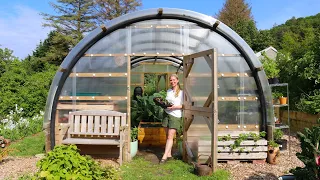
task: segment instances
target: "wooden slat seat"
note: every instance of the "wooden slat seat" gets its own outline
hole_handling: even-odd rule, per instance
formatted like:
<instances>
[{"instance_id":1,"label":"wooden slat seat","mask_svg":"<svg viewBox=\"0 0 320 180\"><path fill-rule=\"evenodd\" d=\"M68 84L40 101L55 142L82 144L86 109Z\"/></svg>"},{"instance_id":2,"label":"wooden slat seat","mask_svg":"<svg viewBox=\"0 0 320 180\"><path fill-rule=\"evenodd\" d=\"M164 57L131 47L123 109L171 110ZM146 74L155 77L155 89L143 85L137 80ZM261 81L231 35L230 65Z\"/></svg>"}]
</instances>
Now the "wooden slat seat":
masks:
<instances>
[{"instance_id":1,"label":"wooden slat seat","mask_svg":"<svg viewBox=\"0 0 320 180\"><path fill-rule=\"evenodd\" d=\"M77 144L94 145L120 145L120 140L118 139L92 139L76 138L69 138L64 140L64 144Z\"/></svg>"},{"instance_id":2,"label":"wooden slat seat","mask_svg":"<svg viewBox=\"0 0 320 180\"><path fill-rule=\"evenodd\" d=\"M125 144L125 140L127 125L126 113L124 113L108 110L87 110L83 111L75 111L69 113L69 127L67 133L67 137L62 140L62 144L71 144L94 145L116 145L119 147L120 161L120 166L122 163L122 150Z\"/></svg>"}]
</instances>

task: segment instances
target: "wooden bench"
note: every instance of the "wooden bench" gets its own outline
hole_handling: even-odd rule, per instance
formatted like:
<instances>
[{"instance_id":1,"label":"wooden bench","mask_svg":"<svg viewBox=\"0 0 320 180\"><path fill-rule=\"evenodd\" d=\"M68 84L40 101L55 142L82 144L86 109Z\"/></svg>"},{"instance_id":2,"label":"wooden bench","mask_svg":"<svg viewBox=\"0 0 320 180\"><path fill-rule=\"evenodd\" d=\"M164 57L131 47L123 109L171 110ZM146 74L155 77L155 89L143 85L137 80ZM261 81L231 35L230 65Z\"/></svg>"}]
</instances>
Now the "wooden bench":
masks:
<instances>
[{"instance_id":1,"label":"wooden bench","mask_svg":"<svg viewBox=\"0 0 320 180\"><path fill-rule=\"evenodd\" d=\"M62 144L73 144L96 145L117 145L119 148L119 159L120 166L122 163L122 152L126 141L125 136L127 131L126 130L128 126L127 123L126 113L124 113L108 110L86 110L82 111L75 111L69 113L69 126L66 138L62 140Z\"/></svg>"}]
</instances>

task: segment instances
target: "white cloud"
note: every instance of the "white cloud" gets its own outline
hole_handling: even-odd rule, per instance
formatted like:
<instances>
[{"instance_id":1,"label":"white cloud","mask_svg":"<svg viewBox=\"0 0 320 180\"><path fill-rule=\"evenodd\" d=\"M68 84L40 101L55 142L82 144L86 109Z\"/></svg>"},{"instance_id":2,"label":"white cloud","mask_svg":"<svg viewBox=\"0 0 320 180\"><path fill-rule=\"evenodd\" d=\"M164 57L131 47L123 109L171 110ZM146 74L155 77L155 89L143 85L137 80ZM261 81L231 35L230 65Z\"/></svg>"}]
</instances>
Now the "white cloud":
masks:
<instances>
[{"instance_id":1,"label":"white cloud","mask_svg":"<svg viewBox=\"0 0 320 180\"><path fill-rule=\"evenodd\" d=\"M14 7L11 9L7 9L7 12L0 12L0 42L1 48L8 48L14 51L14 55L20 58L24 58L34 50L41 40L45 40L50 29L42 27L43 19L39 12L29 7L20 5Z\"/></svg>"}]
</instances>

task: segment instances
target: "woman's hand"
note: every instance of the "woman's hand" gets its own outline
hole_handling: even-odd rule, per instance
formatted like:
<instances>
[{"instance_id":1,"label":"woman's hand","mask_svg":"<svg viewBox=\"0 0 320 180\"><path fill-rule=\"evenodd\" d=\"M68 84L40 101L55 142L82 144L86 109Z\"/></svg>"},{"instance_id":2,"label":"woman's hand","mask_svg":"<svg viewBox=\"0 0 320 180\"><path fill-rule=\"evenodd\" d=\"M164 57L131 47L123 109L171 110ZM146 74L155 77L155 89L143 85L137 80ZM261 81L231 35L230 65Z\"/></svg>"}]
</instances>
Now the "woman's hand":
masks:
<instances>
[{"instance_id":1,"label":"woman's hand","mask_svg":"<svg viewBox=\"0 0 320 180\"><path fill-rule=\"evenodd\" d=\"M181 109L182 107L182 105L176 105L178 106L174 105L170 107L167 107L168 110L172 110Z\"/></svg>"}]
</instances>

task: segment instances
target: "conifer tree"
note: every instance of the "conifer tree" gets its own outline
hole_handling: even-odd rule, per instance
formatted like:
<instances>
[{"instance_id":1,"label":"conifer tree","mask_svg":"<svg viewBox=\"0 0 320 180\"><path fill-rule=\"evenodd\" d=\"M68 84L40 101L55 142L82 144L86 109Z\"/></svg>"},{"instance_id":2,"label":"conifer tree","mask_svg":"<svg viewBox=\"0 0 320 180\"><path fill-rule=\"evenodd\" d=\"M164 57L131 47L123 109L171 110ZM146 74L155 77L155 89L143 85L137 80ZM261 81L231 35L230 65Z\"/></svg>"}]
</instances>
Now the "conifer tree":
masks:
<instances>
[{"instance_id":1,"label":"conifer tree","mask_svg":"<svg viewBox=\"0 0 320 180\"><path fill-rule=\"evenodd\" d=\"M83 37L83 34L91 31L96 28L94 11L93 10L94 2L91 0L57 0L57 3L50 2L50 4L54 9L57 15L52 15L45 13L41 13L46 21L45 26L53 27L55 31L63 35L67 35L74 39L73 45L77 44Z\"/></svg>"},{"instance_id":2,"label":"conifer tree","mask_svg":"<svg viewBox=\"0 0 320 180\"><path fill-rule=\"evenodd\" d=\"M137 10L142 5L141 0L95 0L95 4L96 15L98 23L105 23L106 21Z\"/></svg>"},{"instance_id":3,"label":"conifer tree","mask_svg":"<svg viewBox=\"0 0 320 180\"><path fill-rule=\"evenodd\" d=\"M52 27L54 32L50 34L51 41L49 49L46 49L46 55L42 59L52 64L59 65L63 60L68 53L83 37L87 33L95 29L98 25L103 24L108 21L114 18L119 16L136 10L141 4L140 0L57 0L57 3L50 2L50 5L53 7L57 14L53 15L45 13L41 13L46 21L45 26Z\"/></svg>"},{"instance_id":4,"label":"conifer tree","mask_svg":"<svg viewBox=\"0 0 320 180\"><path fill-rule=\"evenodd\" d=\"M251 13L251 8L248 3L245 2L245 0L226 0L226 1L223 7L219 12L217 15L217 18L227 25L232 28L236 26L237 26L238 23L244 21L254 21L253 17Z\"/></svg>"},{"instance_id":5,"label":"conifer tree","mask_svg":"<svg viewBox=\"0 0 320 180\"><path fill-rule=\"evenodd\" d=\"M251 8L248 3L245 2L245 0L226 0L226 1L223 7L216 16L217 18L218 19L227 25L240 35L251 47L253 46L255 38L257 37L258 33L254 19L252 14L251 13Z\"/></svg>"}]
</instances>

